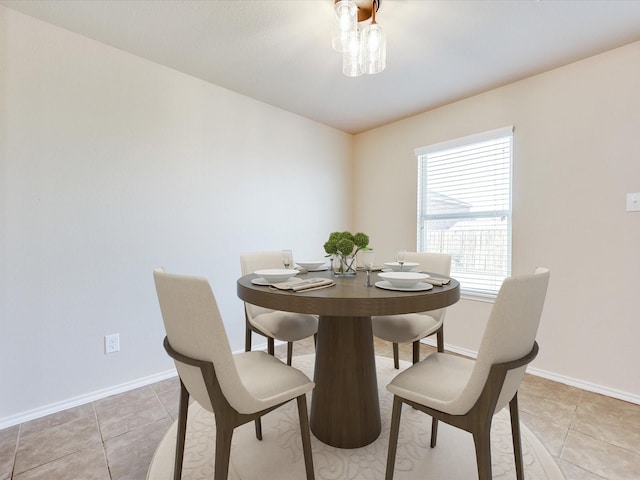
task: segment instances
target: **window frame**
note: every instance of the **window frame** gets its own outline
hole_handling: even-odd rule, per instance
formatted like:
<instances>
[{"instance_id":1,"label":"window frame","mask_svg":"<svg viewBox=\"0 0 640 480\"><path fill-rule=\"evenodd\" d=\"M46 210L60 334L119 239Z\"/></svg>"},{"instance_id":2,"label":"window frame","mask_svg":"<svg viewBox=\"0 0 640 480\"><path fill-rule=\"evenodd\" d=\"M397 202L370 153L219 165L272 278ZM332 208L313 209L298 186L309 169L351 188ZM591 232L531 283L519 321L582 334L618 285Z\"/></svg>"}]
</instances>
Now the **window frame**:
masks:
<instances>
[{"instance_id":1,"label":"window frame","mask_svg":"<svg viewBox=\"0 0 640 480\"><path fill-rule=\"evenodd\" d=\"M467 219L506 217L507 224L505 249L506 273L505 278L511 275L512 269L512 262L513 180L513 154L514 126L509 126L416 148L414 151L417 161L417 250L450 253L440 249L429 249L426 245L426 226L427 220L444 220ZM428 174L423 171L426 166L428 156L439 153L484 142L505 138L509 138L508 181L508 206L506 210L504 208L476 213L468 212L464 214L456 213L434 215L424 211L427 203L423 196L427 194ZM461 280L461 293L463 297L487 301L493 301L499 290L502 280L492 288L474 288L467 286ZM452 275L455 279L455 273L452 268Z\"/></svg>"}]
</instances>

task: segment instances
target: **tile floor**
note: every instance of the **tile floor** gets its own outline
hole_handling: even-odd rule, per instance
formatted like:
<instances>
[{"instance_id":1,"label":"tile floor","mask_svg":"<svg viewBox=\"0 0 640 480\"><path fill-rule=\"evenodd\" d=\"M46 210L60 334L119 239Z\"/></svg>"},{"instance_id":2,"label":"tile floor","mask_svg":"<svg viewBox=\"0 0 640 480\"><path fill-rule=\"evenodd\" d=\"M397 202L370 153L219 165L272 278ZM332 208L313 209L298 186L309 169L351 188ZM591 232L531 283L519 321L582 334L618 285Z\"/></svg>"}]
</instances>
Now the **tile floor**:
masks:
<instances>
[{"instance_id":1,"label":"tile floor","mask_svg":"<svg viewBox=\"0 0 640 480\"><path fill-rule=\"evenodd\" d=\"M12 427L0 431L0 480L143 480L155 448L176 417L179 385L174 378ZM640 406L602 396L533 376L527 376L521 387L519 396L522 421L536 434L556 460L567 480L640 479ZM294 356L313 352L313 341L296 342ZM391 356L391 345L376 339L376 354ZM411 361L410 345L401 346L401 359ZM281 346L276 349L279 357L284 358L286 349ZM423 344L423 356L434 349Z\"/></svg>"}]
</instances>

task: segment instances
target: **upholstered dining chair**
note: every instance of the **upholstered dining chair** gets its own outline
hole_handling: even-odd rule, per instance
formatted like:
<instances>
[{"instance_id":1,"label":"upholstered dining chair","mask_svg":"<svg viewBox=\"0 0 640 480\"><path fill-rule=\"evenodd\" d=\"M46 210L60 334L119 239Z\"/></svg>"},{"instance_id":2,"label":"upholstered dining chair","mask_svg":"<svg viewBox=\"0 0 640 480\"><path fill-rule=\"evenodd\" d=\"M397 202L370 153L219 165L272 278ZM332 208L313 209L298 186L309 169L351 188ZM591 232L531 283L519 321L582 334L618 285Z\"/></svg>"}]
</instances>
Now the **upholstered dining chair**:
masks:
<instances>
[{"instance_id":1,"label":"upholstered dining chair","mask_svg":"<svg viewBox=\"0 0 640 480\"><path fill-rule=\"evenodd\" d=\"M245 340L245 351L250 351L252 346L252 331L267 337L267 350L269 354L274 355L274 340L287 341L287 364L291 366L294 342L317 334L318 324L318 318L314 315L271 310L266 308L250 304L245 302L246 335ZM282 251L270 251L268 252L257 252L241 254L240 258L242 275L247 275L261 269L283 268L282 261Z\"/></svg>"},{"instance_id":2,"label":"upholstered dining chair","mask_svg":"<svg viewBox=\"0 0 640 480\"><path fill-rule=\"evenodd\" d=\"M444 352L444 329L443 325L446 309L442 308L437 310L425 312L386 316L376 316L372 317L373 334L377 337L393 343L394 368L399 369L399 344L412 342L412 355L414 364L419 362L420 340L434 334L437 334L437 352ZM419 263L421 271L448 276L450 275L451 261L451 256L447 254L427 252L407 252L405 261Z\"/></svg>"},{"instance_id":3,"label":"upholstered dining chair","mask_svg":"<svg viewBox=\"0 0 640 480\"><path fill-rule=\"evenodd\" d=\"M205 409L214 413L216 433L214 480L227 480L232 437L234 428L255 420L256 436L261 441L262 435L260 417L293 399L297 402L307 480L314 480L314 474L306 398L305 394L314 387L314 383L299 370L286 365L276 358L264 352L249 352L233 355L228 340L215 298L207 280L199 277L170 274L159 268L153 272L156 289L166 333L164 344L166 351L174 360L179 374L181 387L174 473L174 480L181 480L189 402L190 395Z\"/></svg>"},{"instance_id":4,"label":"upholstered dining chair","mask_svg":"<svg viewBox=\"0 0 640 480\"><path fill-rule=\"evenodd\" d=\"M517 396L517 392L527 366L537 355L538 346L535 340L544 303L550 274L547 268L537 268L536 273L505 279L494 304L475 360L444 353L435 353L396 376L386 388L394 395L386 475L386 480L391 480L393 477L402 405L406 404L432 416L431 447L436 447L438 420L472 433L475 447L479 480L490 480L492 476L490 441L490 432L493 415L509 403L517 479L524 480Z\"/></svg>"}]
</instances>

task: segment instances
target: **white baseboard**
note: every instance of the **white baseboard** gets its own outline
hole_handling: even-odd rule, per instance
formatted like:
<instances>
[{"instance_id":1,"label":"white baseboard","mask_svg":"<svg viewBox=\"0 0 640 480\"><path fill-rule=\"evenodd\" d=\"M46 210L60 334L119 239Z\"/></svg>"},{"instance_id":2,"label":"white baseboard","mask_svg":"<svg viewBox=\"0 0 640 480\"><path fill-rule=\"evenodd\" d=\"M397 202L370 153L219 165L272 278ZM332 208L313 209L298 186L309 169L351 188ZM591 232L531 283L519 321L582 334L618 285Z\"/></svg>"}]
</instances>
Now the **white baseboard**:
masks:
<instances>
[{"instance_id":1,"label":"white baseboard","mask_svg":"<svg viewBox=\"0 0 640 480\"><path fill-rule=\"evenodd\" d=\"M557 374L533 367L527 367L527 373L536 376L581 389L587 391L600 394L632 403L640 405L640 396L596 384ZM477 353L478 352L445 344L445 350L458 354L472 358L477 358ZM431 338L425 338L420 342L431 346L436 347L436 340Z\"/></svg>"}]
</instances>

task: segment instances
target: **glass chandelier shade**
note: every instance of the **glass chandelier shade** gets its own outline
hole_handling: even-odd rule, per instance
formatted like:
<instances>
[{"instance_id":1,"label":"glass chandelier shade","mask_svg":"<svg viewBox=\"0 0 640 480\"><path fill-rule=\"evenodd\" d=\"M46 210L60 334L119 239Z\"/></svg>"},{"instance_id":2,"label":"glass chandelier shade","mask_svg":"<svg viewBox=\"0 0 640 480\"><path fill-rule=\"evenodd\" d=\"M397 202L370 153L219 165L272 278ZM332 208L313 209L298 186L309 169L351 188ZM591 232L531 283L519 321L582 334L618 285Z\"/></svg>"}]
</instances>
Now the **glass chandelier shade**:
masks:
<instances>
[{"instance_id":1,"label":"glass chandelier shade","mask_svg":"<svg viewBox=\"0 0 640 480\"><path fill-rule=\"evenodd\" d=\"M351 39L343 55L343 71L344 75L351 77L361 76L364 72L364 66L360 38L360 36L357 32Z\"/></svg>"},{"instance_id":2,"label":"glass chandelier shade","mask_svg":"<svg viewBox=\"0 0 640 480\"><path fill-rule=\"evenodd\" d=\"M357 20L358 8L354 0L341 0L335 3L334 8L335 12L333 26L332 45L334 49L339 52L346 52L353 40L358 35Z\"/></svg>"},{"instance_id":3,"label":"glass chandelier shade","mask_svg":"<svg viewBox=\"0 0 640 480\"><path fill-rule=\"evenodd\" d=\"M384 32L377 23L372 23L363 29L361 35L361 60L363 64L363 69L366 74L375 74L384 70L386 66L386 37Z\"/></svg>"},{"instance_id":4,"label":"glass chandelier shade","mask_svg":"<svg viewBox=\"0 0 640 480\"><path fill-rule=\"evenodd\" d=\"M386 66L386 35L380 26L376 21L375 14L381 0L335 0L332 43L333 48L343 54L343 74L352 77L359 76L365 73L370 74L378 73L384 70ZM363 26L364 21L371 17L371 23ZM358 20L362 21L360 26Z\"/></svg>"}]
</instances>

